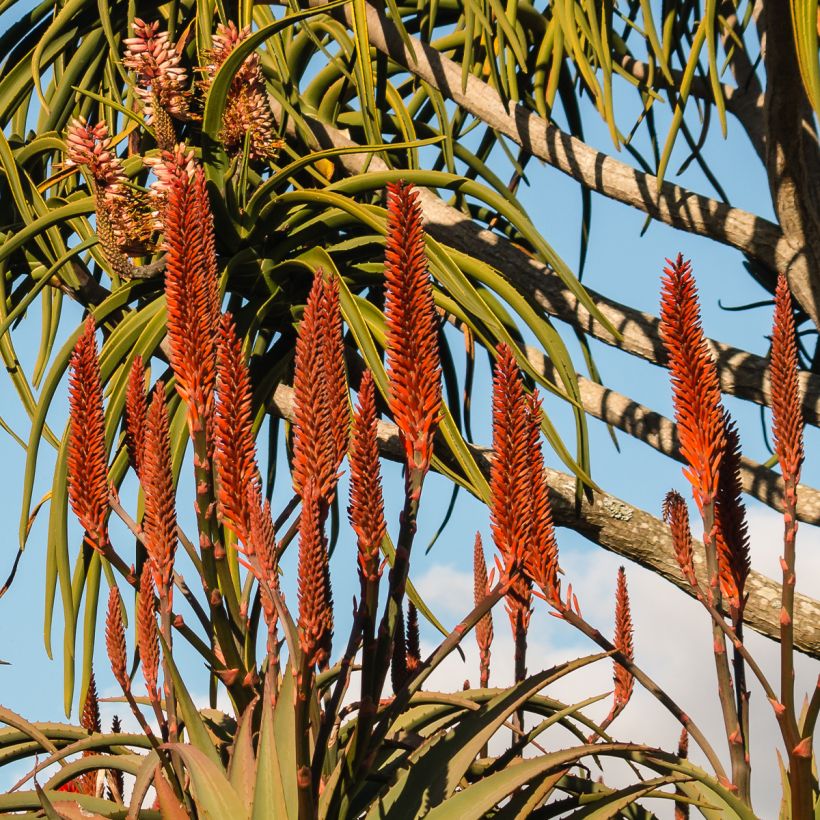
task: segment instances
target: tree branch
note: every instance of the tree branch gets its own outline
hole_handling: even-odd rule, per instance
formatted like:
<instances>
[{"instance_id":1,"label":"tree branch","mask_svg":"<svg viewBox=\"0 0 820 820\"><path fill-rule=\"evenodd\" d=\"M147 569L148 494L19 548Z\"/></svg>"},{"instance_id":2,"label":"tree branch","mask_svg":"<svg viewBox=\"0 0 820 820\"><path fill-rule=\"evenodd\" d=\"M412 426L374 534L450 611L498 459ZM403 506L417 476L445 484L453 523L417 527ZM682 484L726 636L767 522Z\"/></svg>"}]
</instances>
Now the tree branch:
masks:
<instances>
[{"instance_id":1,"label":"tree branch","mask_svg":"<svg viewBox=\"0 0 820 820\"><path fill-rule=\"evenodd\" d=\"M577 374L581 402L586 413L642 441L661 453L682 463L686 462L680 453L677 426L672 420L642 405L629 397ZM784 494L782 478L780 474L749 458L742 456L740 472L743 492L754 497L778 512L784 509ZM820 491L807 485L798 485L797 520L814 525L820 525ZM560 384L560 376L548 358L539 349L525 345L524 352L531 365L555 384Z\"/></svg>"},{"instance_id":2,"label":"tree branch","mask_svg":"<svg viewBox=\"0 0 820 820\"><path fill-rule=\"evenodd\" d=\"M599 311L621 335L617 337L592 316L549 267L506 238L481 227L466 214L448 205L432 191L419 187L418 194L428 232L442 242L481 260L494 268L544 312L560 319L576 329L607 344L659 366L666 366L666 353L660 340L658 317L614 301L590 288L585 288ZM716 340L708 339L709 345L718 365L721 389L724 393L770 407L771 399L767 359ZM820 376L802 370L799 375L804 416L807 423L820 427ZM346 133L312 118L303 117L311 128L318 148L356 146ZM387 166L379 157L364 153L346 155L336 158L336 162L350 174L362 173L367 160L372 170L386 170ZM277 122L282 120L282 107L272 100L272 106ZM296 136L295 126L289 120L285 128L289 136Z\"/></svg>"},{"instance_id":3,"label":"tree branch","mask_svg":"<svg viewBox=\"0 0 820 820\"><path fill-rule=\"evenodd\" d=\"M596 493L592 504L585 500L577 507L575 493L576 479L572 476L546 468L554 520L557 525L573 529L608 550L638 563L671 582L691 596L692 588L680 573L669 529L662 521L616 497L603 493ZM777 640L780 632L779 618L780 584L752 570L746 585L749 597L744 616L745 623L762 635ZM794 636L796 649L813 657L820 657L820 631L815 626L820 620L820 602L799 594L795 596ZM404 460L397 427L391 423L379 422L378 433L380 453L391 460ZM294 416L294 396L292 388L279 384L272 400L271 409L292 422ZM493 455L492 449L468 445L482 472L488 476ZM705 558L702 545L696 542L694 546L696 572L702 584L706 583ZM442 448L438 448L437 456L445 458Z\"/></svg>"},{"instance_id":4,"label":"tree branch","mask_svg":"<svg viewBox=\"0 0 820 820\"><path fill-rule=\"evenodd\" d=\"M474 76L468 74L466 88L463 92L460 66L431 47L408 35L412 50L408 50L394 24L368 3L366 7L369 43L408 71L424 80L462 108L514 141L526 150L592 190L642 211L655 219L685 231L701 235L737 248L772 270L781 270L788 274L794 295L816 326L820 327L820 314L816 300L808 286L810 278L805 255L774 223L668 182L659 183L657 179L594 149L519 105L505 104L494 89ZM335 15L352 27L352 11L347 7L337 11ZM321 0L310 0L311 6L322 6Z\"/></svg>"}]
</instances>

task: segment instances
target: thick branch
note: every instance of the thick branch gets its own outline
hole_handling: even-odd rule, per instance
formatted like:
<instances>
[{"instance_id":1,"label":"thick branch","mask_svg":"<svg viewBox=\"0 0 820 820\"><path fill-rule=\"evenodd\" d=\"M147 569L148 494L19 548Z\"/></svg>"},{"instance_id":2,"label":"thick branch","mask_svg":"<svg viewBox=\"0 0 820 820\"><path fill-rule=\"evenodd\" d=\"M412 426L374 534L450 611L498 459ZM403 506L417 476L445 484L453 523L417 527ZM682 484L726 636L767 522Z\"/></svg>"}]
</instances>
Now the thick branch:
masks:
<instances>
[{"instance_id":1,"label":"thick branch","mask_svg":"<svg viewBox=\"0 0 820 820\"><path fill-rule=\"evenodd\" d=\"M466 214L448 205L436 194L426 189L418 189L427 231L441 241L491 265L543 311L564 321L580 331L605 343L657 365L666 366L666 353L659 337L659 318L612 300L589 288L585 288L601 314L621 335L616 337L588 311L548 267L506 238L481 227ZM721 389L725 393L762 405L770 406L770 389L767 359L716 340L708 340L718 365ZM799 376L805 418L808 424L820 426L820 376L802 371ZM356 144L342 131L313 119L304 118L312 129L318 148L348 147ZM337 162L350 174L361 173L369 156L371 170L387 170L381 158L362 154L349 154L337 158ZM272 100L275 115L281 120L281 108ZM295 128L289 120L289 135L295 135Z\"/></svg>"},{"instance_id":2,"label":"thick branch","mask_svg":"<svg viewBox=\"0 0 820 820\"><path fill-rule=\"evenodd\" d=\"M412 52L408 50L393 23L368 3L367 8L368 35L372 46L435 88L462 108L520 145L527 151L570 176L591 190L632 206L660 221L685 231L705 236L737 248L772 270L782 270L788 274L796 297L815 325L820 326L817 302L801 283L808 280L805 258L777 225L753 214L727 205L668 182L659 183L656 177L640 172L628 165L600 152L515 103L505 104L494 89L474 76L468 75L466 91L462 92L461 67L430 46L410 37ZM336 13L341 17L347 15L348 25L352 25L352 11L347 8ZM320 6L322 0L311 0L311 5Z\"/></svg>"},{"instance_id":3,"label":"thick branch","mask_svg":"<svg viewBox=\"0 0 820 820\"><path fill-rule=\"evenodd\" d=\"M820 304L820 154L812 109L806 96L796 57L790 8L780 3L765 2L763 16L758 25L764 27L766 40L765 65L767 80L765 103L765 120L767 135L766 164L774 209L784 234L784 241L792 253L791 265L781 265L781 269L788 274L790 287L802 306ZM816 314L807 310L816 324Z\"/></svg>"},{"instance_id":4,"label":"thick branch","mask_svg":"<svg viewBox=\"0 0 820 820\"><path fill-rule=\"evenodd\" d=\"M596 493L593 504L585 500L576 508L575 477L547 468L554 519L557 525L573 529L610 551L641 564L691 595L691 588L681 575L675 556L669 529L661 520L606 493ZM750 597L745 611L745 621L751 628L777 641L780 631L779 618L780 584L756 572L751 572L746 587ZM815 626L820 620L820 602L802 595L795 595L795 645L798 650L814 657L820 657L820 631ZM378 432L380 450L385 457L401 461L404 457L397 427L390 423L380 422ZM294 416L294 398L292 388L280 384L274 395L272 409L291 421ZM492 450L471 445L470 449L483 473L488 476L493 455ZM705 583L705 562L702 545L695 543L696 570L702 583Z\"/></svg>"},{"instance_id":5,"label":"thick branch","mask_svg":"<svg viewBox=\"0 0 820 820\"><path fill-rule=\"evenodd\" d=\"M675 422L635 401L629 397L577 374L581 402L586 413L607 423L642 441L667 456L684 463L679 448L679 439ZM778 512L784 509L784 494L782 478L780 474L749 458L741 457L741 480L743 492L751 495ZM797 518L806 523L820 526L820 491L805 485L799 485ZM559 375L547 357L535 348L527 346L524 351L531 365L556 384L560 384Z\"/></svg>"}]
</instances>

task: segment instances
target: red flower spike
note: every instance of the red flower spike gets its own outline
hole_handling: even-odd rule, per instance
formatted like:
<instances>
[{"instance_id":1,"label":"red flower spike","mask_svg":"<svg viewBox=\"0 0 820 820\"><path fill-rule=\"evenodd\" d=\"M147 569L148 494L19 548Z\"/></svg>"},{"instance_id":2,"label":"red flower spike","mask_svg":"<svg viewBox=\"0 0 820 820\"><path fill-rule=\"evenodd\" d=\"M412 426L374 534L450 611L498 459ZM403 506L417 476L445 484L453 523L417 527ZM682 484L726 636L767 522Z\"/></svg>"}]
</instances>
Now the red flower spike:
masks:
<instances>
[{"instance_id":1,"label":"red flower spike","mask_svg":"<svg viewBox=\"0 0 820 820\"><path fill-rule=\"evenodd\" d=\"M438 332L431 280L428 274L420 207L411 185L400 182L388 184L388 214L385 259L385 307L388 373L390 380L390 410L399 429L409 468L427 472L432 455L433 439L441 408L441 371L438 350Z\"/></svg>"},{"instance_id":2,"label":"red flower spike","mask_svg":"<svg viewBox=\"0 0 820 820\"><path fill-rule=\"evenodd\" d=\"M148 695L152 702L159 702L158 688L159 650L158 633L156 618L156 605L154 593L154 584L150 572L144 569L141 575L137 613L137 638L140 661Z\"/></svg>"},{"instance_id":3,"label":"red flower spike","mask_svg":"<svg viewBox=\"0 0 820 820\"><path fill-rule=\"evenodd\" d=\"M726 449L720 466L718 491L715 504L716 534L716 545L721 593L729 601L735 623L739 623L742 619L745 582L750 571L750 556L749 539L744 505L742 501L742 488L740 475L741 457L739 436L735 425L726 412L725 417Z\"/></svg>"},{"instance_id":4,"label":"red flower spike","mask_svg":"<svg viewBox=\"0 0 820 820\"><path fill-rule=\"evenodd\" d=\"M249 529L249 540L246 553L257 557L259 574L257 578L262 585L262 601L263 613L270 633L275 629L278 617L274 602L268 590L277 591L279 587L279 577L277 568L275 532L271 515L270 502L266 499L263 505L261 498L261 491L257 483L248 486L247 497L250 512ZM253 565L249 565L255 573Z\"/></svg>"},{"instance_id":5,"label":"red flower spike","mask_svg":"<svg viewBox=\"0 0 820 820\"><path fill-rule=\"evenodd\" d=\"M536 393L527 397L527 412L529 439L528 448L530 459L531 501L532 512L530 546L524 557L524 571L540 588L548 601L561 602L560 581L558 575L558 547L554 529L540 438L541 403Z\"/></svg>"},{"instance_id":6,"label":"red flower spike","mask_svg":"<svg viewBox=\"0 0 820 820\"><path fill-rule=\"evenodd\" d=\"M350 469L350 502L348 513L351 525L357 536L359 572L362 582L375 581L379 576L379 557L381 544L386 534L377 434L377 421L375 401L375 388L371 371L365 371L359 390L359 405L354 415L349 459Z\"/></svg>"},{"instance_id":7,"label":"red flower spike","mask_svg":"<svg viewBox=\"0 0 820 820\"><path fill-rule=\"evenodd\" d=\"M323 278L323 297L319 319L324 383L329 414L330 432L333 444L332 455L333 473L337 472L348 450L350 439L351 415L344 357L343 325L340 301L338 280L332 276Z\"/></svg>"},{"instance_id":8,"label":"red flower spike","mask_svg":"<svg viewBox=\"0 0 820 820\"><path fill-rule=\"evenodd\" d=\"M489 684L491 653L491 647L493 639L493 629L492 614L490 610L476 623L475 632L479 651L480 667L480 688L486 688ZM477 607L490 592L490 587L488 577L481 536L477 531L474 547L474 603Z\"/></svg>"},{"instance_id":9,"label":"red flower spike","mask_svg":"<svg viewBox=\"0 0 820 820\"><path fill-rule=\"evenodd\" d=\"M311 666L315 665L321 668L326 664L330 652L333 627L332 601L328 565L327 549L320 522L320 501L310 481L305 489L299 529L298 595L299 605L298 627L300 646Z\"/></svg>"},{"instance_id":10,"label":"red flower spike","mask_svg":"<svg viewBox=\"0 0 820 820\"><path fill-rule=\"evenodd\" d=\"M217 361L217 397L214 428L215 438L215 459L219 486L217 504L218 515L236 534L241 543L248 545L251 510L248 504L247 488L253 483L259 485L260 479L255 455L256 449L252 428L253 424L252 393L249 372L242 353L242 345L236 334L234 323L230 314L225 314L220 322Z\"/></svg>"},{"instance_id":11,"label":"red flower spike","mask_svg":"<svg viewBox=\"0 0 820 820\"><path fill-rule=\"evenodd\" d=\"M295 403L293 477L295 489L304 496L304 488L311 480L326 506L333 500L340 464L348 445L350 418L342 352L341 329L337 284L326 281L323 273L318 271L314 280L300 325L296 346L294 381Z\"/></svg>"},{"instance_id":12,"label":"red flower spike","mask_svg":"<svg viewBox=\"0 0 820 820\"><path fill-rule=\"evenodd\" d=\"M145 381L145 370L142 358L138 353L133 361L128 380L125 404L125 441L131 464L138 476L141 476L145 434L145 429L148 408Z\"/></svg>"},{"instance_id":13,"label":"red flower spike","mask_svg":"<svg viewBox=\"0 0 820 820\"><path fill-rule=\"evenodd\" d=\"M417 673L421 666L420 640L418 614L415 605L409 601L406 629L407 636L406 645L407 671L411 677Z\"/></svg>"},{"instance_id":14,"label":"red flower spike","mask_svg":"<svg viewBox=\"0 0 820 820\"><path fill-rule=\"evenodd\" d=\"M68 476L68 493L73 511L84 529L86 543L101 553L105 553L108 543L106 520L108 511L108 483L103 402L100 372L95 339L95 325L93 317L89 315L85 323L85 330L76 343L70 362L69 394L70 412L70 427L67 458Z\"/></svg>"},{"instance_id":15,"label":"red flower spike","mask_svg":"<svg viewBox=\"0 0 820 820\"><path fill-rule=\"evenodd\" d=\"M683 471L692 486L695 500L700 510L713 501L718 488L719 469L725 446L724 421L717 370L702 330L697 292L690 264L679 254L675 263L667 260L669 266L664 271L661 310L660 334L667 351L672 384L674 405L680 440L680 450L688 465Z\"/></svg>"},{"instance_id":16,"label":"red flower spike","mask_svg":"<svg viewBox=\"0 0 820 820\"><path fill-rule=\"evenodd\" d=\"M80 720L80 725L90 733L101 733L101 727L98 696L94 674L92 670L90 677L84 705ZM93 770L80 775L74 782L79 788L77 792L92 796L96 794L98 775L97 771ZM87 750L83 752L83 757L93 756L93 751Z\"/></svg>"},{"instance_id":17,"label":"red flower spike","mask_svg":"<svg viewBox=\"0 0 820 820\"><path fill-rule=\"evenodd\" d=\"M168 315L167 330L171 350L170 361L177 379L177 391L188 407L188 425L192 435L209 431L213 409L215 378L216 339L220 310L220 297L213 224L203 170L199 166L190 180L180 177L173 179L165 213L165 240L166 260L165 289Z\"/></svg>"},{"instance_id":18,"label":"red flower spike","mask_svg":"<svg viewBox=\"0 0 820 820\"><path fill-rule=\"evenodd\" d=\"M803 433L804 425L798 382L798 363L795 327L791 296L785 275L779 274L775 297L775 310L772 337L771 362L770 368L774 445L786 487L786 495L794 494L793 506L796 501L796 486L799 482L802 462L804 458Z\"/></svg>"},{"instance_id":19,"label":"red flower spike","mask_svg":"<svg viewBox=\"0 0 820 820\"><path fill-rule=\"evenodd\" d=\"M694 571L692 541L688 511L685 500L676 490L669 491L664 499L662 512L664 521L670 526L675 554L684 575L693 586L696 582Z\"/></svg>"},{"instance_id":20,"label":"red flower spike","mask_svg":"<svg viewBox=\"0 0 820 820\"><path fill-rule=\"evenodd\" d=\"M101 726L98 695L96 685L95 677L92 670L90 677L84 705L80 720L80 724L91 733L97 733L101 732Z\"/></svg>"},{"instance_id":21,"label":"red flower spike","mask_svg":"<svg viewBox=\"0 0 820 820\"><path fill-rule=\"evenodd\" d=\"M114 677L125 692L130 691L130 681L127 671L127 655L124 628L122 618L120 595L116 587L111 587L109 594L106 621L106 629L105 633L107 653Z\"/></svg>"},{"instance_id":22,"label":"red flower spike","mask_svg":"<svg viewBox=\"0 0 820 820\"><path fill-rule=\"evenodd\" d=\"M493 539L503 560L506 574L510 575L523 564L530 545L530 525L532 521L532 501L531 462L528 448L530 437L526 397L520 375L511 350L503 344L498 347L498 358L495 369L493 396L493 449L495 454L491 466L490 484L491 496L491 516Z\"/></svg>"},{"instance_id":23,"label":"red flower spike","mask_svg":"<svg viewBox=\"0 0 820 820\"><path fill-rule=\"evenodd\" d=\"M617 579L614 646L630 661L634 660L633 639L633 629L626 577L624 568L620 566ZM615 660L614 664L613 677L615 686L614 693L615 708L623 708L631 697L634 687L634 679L632 673Z\"/></svg>"},{"instance_id":24,"label":"red flower spike","mask_svg":"<svg viewBox=\"0 0 820 820\"><path fill-rule=\"evenodd\" d=\"M177 527L169 434L169 424L165 399L164 385L161 380L155 386L147 416L142 481L145 499L145 512L143 521L144 541L150 559L149 564L160 597L167 597L170 605L174 558L177 541Z\"/></svg>"}]
</instances>

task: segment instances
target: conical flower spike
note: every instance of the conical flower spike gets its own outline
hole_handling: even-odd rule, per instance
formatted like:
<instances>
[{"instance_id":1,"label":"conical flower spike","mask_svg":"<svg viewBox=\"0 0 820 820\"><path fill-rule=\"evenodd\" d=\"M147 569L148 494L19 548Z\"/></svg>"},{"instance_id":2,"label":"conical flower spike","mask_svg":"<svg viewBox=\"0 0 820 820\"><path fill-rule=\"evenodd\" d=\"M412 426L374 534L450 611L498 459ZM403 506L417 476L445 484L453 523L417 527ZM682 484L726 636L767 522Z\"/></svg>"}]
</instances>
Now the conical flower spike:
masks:
<instances>
[{"instance_id":1,"label":"conical flower spike","mask_svg":"<svg viewBox=\"0 0 820 820\"><path fill-rule=\"evenodd\" d=\"M73 510L84 530L86 543L103 554L109 545L106 521L109 507L108 500L109 495L102 391L93 317L89 316L85 322L84 331L78 340L70 361L69 399L70 407L70 427L67 458L69 499Z\"/></svg>"},{"instance_id":2,"label":"conical flower spike","mask_svg":"<svg viewBox=\"0 0 820 820\"><path fill-rule=\"evenodd\" d=\"M390 380L390 409L403 441L408 467L424 472L428 469L432 455L433 439L441 408L441 371L438 350L438 333L431 279L428 274L420 207L412 187L404 183L389 183L388 188L388 218L385 259L387 349L388 373Z\"/></svg>"},{"instance_id":3,"label":"conical flower spike","mask_svg":"<svg viewBox=\"0 0 820 820\"><path fill-rule=\"evenodd\" d=\"M661 311L660 334L668 354L676 418L680 440L681 453L689 465L683 471L693 488L694 498L702 513L705 506L713 502L718 488L720 462L726 446L723 413L716 365L709 351L701 325L697 292L690 265L679 255L674 263L669 261L664 273Z\"/></svg>"},{"instance_id":4,"label":"conical flower spike","mask_svg":"<svg viewBox=\"0 0 820 820\"><path fill-rule=\"evenodd\" d=\"M772 337L771 370L771 387L774 443L786 487L786 496L793 495L792 505L796 504L796 487L800 479L801 466L804 458L803 435L804 423L798 386L798 362L794 319L791 296L785 276L781 274L778 278L775 303L775 313Z\"/></svg>"},{"instance_id":5,"label":"conical flower spike","mask_svg":"<svg viewBox=\"0 0 820 820\"><path fill-rule=\"evenodd\" d=\"M350 504L348 510L350 523L357 535L359 572L362 583L378 580L380 547L386 533L377 436L377 421L375 403L375 388L371 372L367 370L362 379L359 391L359 405L353 419L353 431L349 456L350 470Z\"/></svg>"},{"instance_id":6,"label":"conical flower spike","mask_svg":"<svg viewBox=\"0 0 820 820\"><path fill-rule=\"evenodd\" d=\"M145 498L145 513L143 523L145 545L150 559L149 563L160 598L170 604L174 559L177 542L177 527L169 434L169 424L165 399L164 385L160 380L155 387L147 416L142 481Z\"/></svg>"},{"instance_id":7,"label":"conical flower spike","mask_svg":"<svg viewBox=\"0 0 820 820\"><path fill-rule=\"evenodd\" d=\"M338 282L327 280L320 270L314 280L300 325L296 346L294 378L295 405L293 476L295 489L304 497L304 488L311 482L327 507L331 503L338 479L340 465L348 446L350 427L349 405L342 352L341 319L338 297Z\"/></svg>"},{"instance_id":8,"label":"conical flower spike","mask_svg":"<svg viewBox=\"0 0 820 820\"><path fill-rule=\"evenodd\" d=\"M167 329L171 352L171 364L177 379L177 390L188 407L188 423L192 436L209 430L213 412L217 334L220 311L220 298L213 224L203 170L198 167L190 180L184 177L173 178L165 216L165 248L167 252L165 287L168 314Z\"/></svg>"},{"instance_id":9,"label":"conical flower spike","mask_svg":"<svg viewBox=\"0 0 820 820\"><path fill-rule=\"evenodd\" d=\"M625 571L622 566L618 572L617 580L614 645L630 662L634 660L633 639L633 629ZM634 679L632 673L615 659L614 666L614 707L621 710L630 699L634 688Z\"/></svg>"},{"instance_id":10,"label":"conical flower spike","mask_svg":"<svg viewBox=\"0 0 820 820\"><path fill-rule=\"evenodd\" d=\"M493 627L492 614L489 609L476 625L475 633L479 651L480 671L480 688L487 688L489 683L491 656L491 648L493 640ZM478 606L490 592L486 563L480 533L477 532L474 547L474 605Z\"/></svg>"},{"instance_id":11,"label":"conical flower spike","mask_svg":"<svg viewBox=\"0 0 820 820\"><path fill-rule=\"evenodd\" d=\"M225 314L220 322L217 362L217 398L215 420L215 458L218 480L218 512L221 519L233 529L241 543L248 545L251 511L248 505L248 486L259 483L260 479L256 461L256 447L253 435L253 414L250 375L242 353L242 345L236 334L231 314Z\"/></svg>"}]
</instances>

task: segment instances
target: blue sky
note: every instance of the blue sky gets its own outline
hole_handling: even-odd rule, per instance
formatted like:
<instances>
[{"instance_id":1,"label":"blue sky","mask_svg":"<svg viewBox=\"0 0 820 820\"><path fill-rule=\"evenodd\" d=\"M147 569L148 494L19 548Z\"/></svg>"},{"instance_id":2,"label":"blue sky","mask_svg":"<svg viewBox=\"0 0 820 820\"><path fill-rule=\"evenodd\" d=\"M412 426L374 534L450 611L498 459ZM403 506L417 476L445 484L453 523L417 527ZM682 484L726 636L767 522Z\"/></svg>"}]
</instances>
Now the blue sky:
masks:
<instances>
[{"instance_id":1,"label":"blue sky","mask_svg":"<svg viewBox=\"0 0 820 820\"><path fill-rule=\"evenodd\" d=\"M701 294L706 333L714 338L765 355L772 309L734 312L720 310L718 299L731 306L767 298L744 270L741 255L731 248L654 223L642 238L643 214L594 195L592 235L584 282L602 294L657 315L660 275L665 257L681 252L692 261ZM46 658L41 634L47 508L34 525L15 585L0 601L0 657L12 665L0 668L2 704L36 720L62 720L61 623L54 623L55 660ZM633 593L637 658L708 727L715 721L708 623L685 596L638 567L627 566ZM450 489L444 480L432 475L427 484L411 576L446 624L451 625L471 607L471 550L475 531L480 529L491 554L487 511L463 493L452 521L428 556L422 553L445 510ZM590 418L593 478L606 490L658 516L666 490L674 487L689 496L679 465L621 433L617 452L604 425ZM529 186L522 186L520 197L541 233L573 268L577 267L581 211L578 187L565 176L533 159L528 167ZM620 561L570 531L559 532L562 563L588 618L606 631L610 630L615 572ZM728 143L713 134L705 153L735 205L772 218L768 186L762 166L735 121L730 118ZM590 342L605 384L668 416L672 414L667 372L594 341ZM18 445L0 430L0 507L6 523L0 556L0 571L9 566L16 550L24 455ZM540 608L533 617L529 670L593 649ZM761 693L753 694L753 739L762 757L754 776L758 812L773 817L771 740L774 734ZM343 645L357 583L352 543L347 535L341 539L332 563L338 628L335 647ZM678 730L647 701L638 698L619 722L629 738L674 745ZM777 573L778 521L757 503L750 503L755 567L772 575ZM727 405L739 423L745 454L761 462L767 459L757 406L729 399ZM474 395L473 427L478 443L489 443L489 373L481 357ZM34 309L13 335L22 367L30 375L40 336L40 315ZM8 379L1 375L2 416L24 440L29 425ZM494 656L494 679L502 683L511 660L505 615L499 607L496 616L497 647ZM391 532L395 533L403 481L395 465L385 465L385 481ZM609 688L609 667L568 685L567 698L576 700ZM458 687L465 678L477 679L477 667L453 659L440 678L441 684ZM188 532L193 532L190 472L183 470L178 509ZM611 153L607 128L593 113L584 119L589 142ZM53 462L53 450L43 444L35 500L47 491ZM801 527L798 562L817 567L807 552L820 544L814 528ZM818 485L820 478L812 457L817 444L815 430L808 431L804 483ZM546 404L567 441L574 440L568 410L551 398ZM95 655L102 693L115 694L100 641ZM194 691L204 697L206 680L195 657L186 660ZM66 385L62 386L50 419L56 432L64 429ZM693 165L681 181L698 192L709 193L707 181ZM622 129L630 126L634 101L622 94L617 99ZM816 573L799 574L798 587L820 598ZM294 554L284 564L288 600L294 602ZM580 371L584 363L573 336L558 324ZM771 661L774 645L752 636L749 643ZM116 527L113 542L129 555L131 537ZM77 306L64 305L66 329L82 318ZM283 477L274 498L274 509L281 508L289 498ZM813 685L812 664L800 662L800 680ZM422 637L431 646L436 632L425 626ZM549 465L562 469L556 457L547 451ZM678 163L686 156L679 146L676 156ZM668 122L660 116L660 134ZM720 731L709 734L720 744Z\"/></svg>"}]
</instances>

